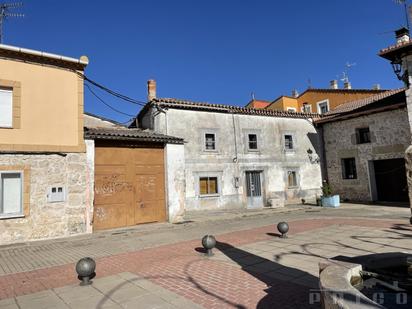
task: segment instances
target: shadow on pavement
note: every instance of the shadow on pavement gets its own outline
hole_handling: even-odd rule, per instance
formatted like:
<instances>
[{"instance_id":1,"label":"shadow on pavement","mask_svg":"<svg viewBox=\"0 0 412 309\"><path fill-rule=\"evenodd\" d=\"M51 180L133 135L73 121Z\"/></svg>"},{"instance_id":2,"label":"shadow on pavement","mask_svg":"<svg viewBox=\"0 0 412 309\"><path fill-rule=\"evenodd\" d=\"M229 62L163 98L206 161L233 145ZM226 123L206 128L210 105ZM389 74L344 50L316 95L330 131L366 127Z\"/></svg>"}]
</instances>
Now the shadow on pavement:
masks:
<instances>
[{"instance_id":1,"label":"shadow on pavement","mask_svg":"<svg viewBox=\"0 0 412 309\"><path fill-rule=\"evenodd\" d=\"M295 283L275 278L266 274L273 270L283 274L292 273L295 278L304 277L318 280L318 278L304 271L294 268L282 265L270 260L250 253L223 242L217 241L216 246L222 253L241 266L242 270L248 273L269 287L264 291L268 294L260 300L256 307L257 309L276 308L321 308L319 303L310 304L310 297L311 288ZM261 271L254 269L262 265L266 271Z\"/></svg>"}]
</instances>

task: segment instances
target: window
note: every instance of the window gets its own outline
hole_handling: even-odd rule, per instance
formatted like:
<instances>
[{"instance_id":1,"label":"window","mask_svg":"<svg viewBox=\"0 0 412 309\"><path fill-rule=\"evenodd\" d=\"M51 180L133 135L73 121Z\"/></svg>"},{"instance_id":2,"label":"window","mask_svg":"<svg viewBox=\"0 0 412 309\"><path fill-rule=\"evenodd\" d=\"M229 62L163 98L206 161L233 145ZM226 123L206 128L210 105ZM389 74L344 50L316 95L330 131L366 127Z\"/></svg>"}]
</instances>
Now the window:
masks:
<instances>
[{"instance_id":1,"label":"window","mask_svg":"<svg viewBox=\"0 0 412 309\"><path fill-rule=\"evenodd\" d=\"M13 95L13 91L8 89L0 88L0 127L2 127L11 128L13 123L13 106L12 101Z\"/></svg>"},{"instance_id":2,"label":"window","mask_svg":"<svg viewBox=\"0 0 412 309\"><path fill-rule=\"evenodd\" d=\"M248 149L251 150L256 150L258 149L257 138L257 134L248 134Z\"/></svg>"},{"instance_id":3,"label":"window","mask_svg":"<svg viewBox=\"0 0 412 309\"><path fill-rule=\"evenodd\" d=\"M23 212L22 207L22 173L18 172L0 172L0 216L15 215L22 215Z\"/></svg>"},{"instance_id":4,"label":"window","mask_svg":"<svg viewBox=\"0 0 412 309\"><path fill-rule=\"evenodd\" d=\"M343 179L357 179L356 164L355 158L346 158L341 160L342 164L342 175Z\"/></svg>"},{"instance_id":5,"label":"window","mask_svg":"<svg viewBox=\"0 0 412 309\"><path fill-rule=\"evenodd\" d=\"M199 180L199 191L200 195L214 195L218 194L218 181L217 177L200 177Z\"/></svg>"},{"instance_id":6,"label":"window","mask_svg":"<svg viewBox=\"0 0 412 309\"><path fill-rule=\"evenodd\" d=\"M216 138L214 133L206 133L205 136L205 150L216 150Z\"/></svg>"},{"instance_id":7,"label":"window","mask_svg":"<svg viewBox=\"0 0 412 309\"><path fill-rule=\"evenodd\" d=\"M356 133L357 143L359 144L370 143L371 141L370 136L370 132L369 127L365 127L367 128L362 128L356 129Z\"/></svg>"},{"instance_id":8,"label":"window","mask_svg":"<svg viewBox=\"0 0 412 309\"><path fill-rule=\"evenodd\" d=\"M302 112L306 113L310 113L312 112L312 108L310 104L306 103L303 103L302 110Z\"/></svg>"},{"instance_id":9,"label":"window","mask_svg":"<svg viewBox=\"0 0 412 309\"><path fill-rule=\"evenodd\" d=\"M319 114L323 114L329 111L329 101L327 100L323 101L317 103L318 111Z\"/></svg>"},{"instance_id":10,"label":"window","mask_svg":"<svg viewBox=\"0 0 412 309\"><path fill-rule=\"evenodd\" d=\"M289 151L294 149L293 135L289 134L285 134L284 137L284 146L286 151L290 150Z\"/></svg>"},{"instance_id":11,"label":"window","mask_svg":"<svg viewBox=\"0 0 412 309\"><path fill-rule=\"evenodd\" d=\"M291 188L299 186L297 184L297 172L295 171L289 171L287 172L288 180L288 188Z\"/></svg>"},{"instance_id":12,"label":"window","mask_svg":"<svg viewBox=\"0 0 412 309\"><path fill-rule=\"evenodd\" d=\"M296 112L296 108L290 107L288 107L287 110L289 112Z\"/></svg>"}]
</instances>

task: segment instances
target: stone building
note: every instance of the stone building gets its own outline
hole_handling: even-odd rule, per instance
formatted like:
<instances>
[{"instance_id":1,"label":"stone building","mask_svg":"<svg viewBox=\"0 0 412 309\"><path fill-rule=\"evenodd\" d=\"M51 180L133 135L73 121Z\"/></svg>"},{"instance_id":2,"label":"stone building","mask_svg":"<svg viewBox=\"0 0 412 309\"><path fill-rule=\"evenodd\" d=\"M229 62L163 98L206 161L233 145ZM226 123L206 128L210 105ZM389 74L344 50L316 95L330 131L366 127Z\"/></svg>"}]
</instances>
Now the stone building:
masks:
<instances>
[{"instance_id":1,"label":"stone building","mask_svg":"<svg viewBox=\"0 0 412 309\"><path fill-rule=\"evenodd\" d=\"M300 203L301 199L314 200L320 192L321 178L317 152L318 141L312 118L316 114L291 113L283 111L271 111L251 109L233 106L195 102L184 100L156 98L155 81L148 81L149 101L139 114L137 122L140 128L153 130L158 133L180 137L185 141L184 167L185 179L185 210L223 209L244 207L257 208L269 206L279 206L285 203Z\"/></svg>"},{"instance_id":2,"label":"stone building","mask_svg":"<svg viewBox=\"0 0 412 309\"><path fill-rule=\"evenodd\" d=\"M323 135L323 144L325 155L324 167L326 176L333 190L344 199L357 201L408 202L408 191L406 178L404 154L411 141L411 133L406 105L405 89L399 89L384 92L372 97L343 104L316 121L317 126Z\"/></svg>"},{"instance_id":3,"label":"stone building","mask_svg":"<svg viewBox=\"0 0 412 309\"><path fill-rule=\"evenodd\" d=\"M72 235L87 232L90 228L90 218L88 210L91 206L91 184L87 172L87 162L86 147L83 137L83 79L81 75L88 63L87 56L77 59L0 44L0 227L0 244L46 238Z\"/></svg>"}]
</instances>

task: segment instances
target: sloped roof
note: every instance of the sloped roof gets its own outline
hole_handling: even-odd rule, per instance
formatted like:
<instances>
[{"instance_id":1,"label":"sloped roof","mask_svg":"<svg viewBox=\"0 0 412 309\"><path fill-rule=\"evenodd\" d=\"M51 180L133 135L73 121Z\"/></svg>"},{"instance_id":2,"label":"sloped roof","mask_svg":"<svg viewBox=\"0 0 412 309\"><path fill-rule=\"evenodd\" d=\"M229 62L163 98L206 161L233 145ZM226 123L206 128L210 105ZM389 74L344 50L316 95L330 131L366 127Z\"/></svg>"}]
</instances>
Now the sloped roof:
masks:
<instances>
[{"instance_id":1,"label":"sloped roof","mask_svg":"<svg viewBox=\"0 0 412 309\"><path fill-rule=\"evenodd\" d=\"M347 102L337 106L334 110L332 110L325 114L325 116L329 116L331 115L349 112L378 101L391 96L398 93L405 91L405 88L398 88L400 89L389 90L370 97L365 98L353 101Z\"/></svg>"},{"instance_id":2,"label":"sloped roof","mask_svg":"<svg viewBox=\"0 0 412 309\"><path fill-rule=\"evenodd\" d=\"M408 40L410 41L406 41L395 44L381 50L380 51L378 55L386 59L390 60L394 60L402 49L408 50L412 49L412 40Z\"/></svg>"},{"instance_id":3,"label":"sloped roof","mask_svg":"<svg viewBox=\"0 0 412 309\"><path fill-rule=\"evenodd\" d=\"M316 113L310 113L292 112L276 110L258 109L249 108L237 106L221 104L216 104L205 102L198 102L186 100L171 98L155 98L145 106L139 114L140 115L145 112L149 105L156 105L162 107L191 110L198 111L204 111L224 113L243 114L248 115L265 116L276 117L299 118L307 119L308 118L317 118L321 116Z\"/></svg>"},{"instance_id":4,"label":"sloped roof","mask_svg":"<svg viewBox=\"0 0 412 309\"><path fill-rule=\"evenodd\" d=\"M135 129L123 128L85 128L85 138L90 139L111 140L115 140L147 142L155 142L177 144L182 144L184 139L161 134L148 130Z\"/></svg>"},{"instance_id":5,"label":"sloped roof","mask_svg":"<svg viewBox=\"0 0 412 309\"><path fill-rule=\"evenodd\" d=\"M112 120L85 112L84 117L84 137L87 139L128 141L151 142L155 142L177 144L183 144L183 139L157 133L150 130L144 130L135 128L131 129L121 125Z\"/></svg>"},{"instance_id":6,"label":"sloped roof","mask_svg":"<svg viewBox=\"0 0 412 309\"><path fill-rule=\"evenodd\" d=\"M325 113L321 119L318 119L314 122L322 123L334 121L350 115L359 115L363 110L362 114L367 114L375 111L374 109L365 111L365 108L372 106L380 111L387 110L391 108L398 108L401 106L405 105L405 102L399 102L399 95L405 92L405 88L398 88L400 89L389 90L379 94L366 98L344 103L338 106L333 110ZM385 102L384 99L388 99L393 96L395 100L392 102ZM377 108L376 104L380 105Z\"/></svg>"}]
</instances>

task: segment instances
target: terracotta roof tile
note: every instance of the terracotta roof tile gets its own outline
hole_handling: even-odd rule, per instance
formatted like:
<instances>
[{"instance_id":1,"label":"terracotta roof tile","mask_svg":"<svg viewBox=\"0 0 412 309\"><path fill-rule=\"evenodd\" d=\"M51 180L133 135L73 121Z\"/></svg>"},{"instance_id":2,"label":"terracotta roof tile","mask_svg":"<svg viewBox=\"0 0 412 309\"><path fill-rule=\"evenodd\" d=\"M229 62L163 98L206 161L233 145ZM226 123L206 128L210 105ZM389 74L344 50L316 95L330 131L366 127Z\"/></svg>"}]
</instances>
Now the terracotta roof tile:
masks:
<instances>
[{"instance_id":1,"label":"terracotta roof tile","mask_svg":"<svg viewBox=\"0 0 412 309\"><path fill-rule=\"evenodd\" d=\"M321 116L316 113L311 113L291 112L278 110L256 109L237 106L221 104L215 104L204 102L197 102L172 98L156 98L149 103L156 105L163 107L202 111L207 111L225 113L244 114L249 115L266 116L277 117L300 118L306 119L309 118L318 118Z\"/></svg>"},{"instance_id":2,"label":"terracotta roof tile","mask_svg":"<svg viewBox=\"0 0 412 309\"><path fill-rule=\"evenodd\" d=\"M324 114L325 117L350 112L360 108L381 100L385 98L401 92L406 90L404 89L406 88L400 88L398 89L390 90L380 93L376 95L361 99L344 103L340 105L339 105L333 110L329 112Z\"/></svg>"},{"instance_id":3,"label":"terracotta roof tile","mask_svg":"<svg viewBox=\"0 0 412 309\"><path fill-rule=\"evenodd\" d=\"M115 140L142 141L140 142L156 142L167 143L182 144L184 139L161 134L148 130L134 129L122 128L118 127L106 128L101 127L99 128L85 128L85 133L84 131L85 138L92 139Z\"/></svg>"}]
</instances>

